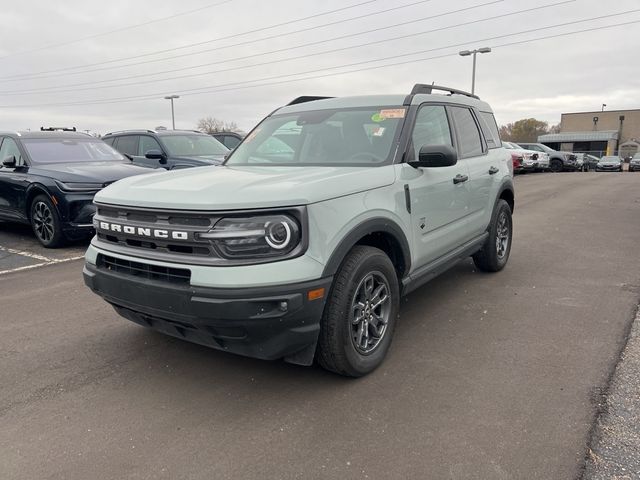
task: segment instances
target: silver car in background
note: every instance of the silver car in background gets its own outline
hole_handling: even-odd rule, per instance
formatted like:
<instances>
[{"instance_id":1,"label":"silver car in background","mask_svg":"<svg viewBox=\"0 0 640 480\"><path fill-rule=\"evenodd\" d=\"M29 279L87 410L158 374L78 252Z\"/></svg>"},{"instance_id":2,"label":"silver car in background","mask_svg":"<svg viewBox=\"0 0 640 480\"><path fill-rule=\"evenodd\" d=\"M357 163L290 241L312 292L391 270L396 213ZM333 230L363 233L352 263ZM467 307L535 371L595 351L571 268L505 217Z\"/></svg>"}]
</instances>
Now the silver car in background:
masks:
<instances>
[{"instance_id":1,"label":"silver car in background","mask_svg":"<svg viewBox=\"0 0 640 480\"><path fill-rule=\"evenodd\" d=\"M623 172L623 159L618 156L603 156L597 164L596 167L596 172L601 171L614 171Z\"/></svg>"}]
</instances>

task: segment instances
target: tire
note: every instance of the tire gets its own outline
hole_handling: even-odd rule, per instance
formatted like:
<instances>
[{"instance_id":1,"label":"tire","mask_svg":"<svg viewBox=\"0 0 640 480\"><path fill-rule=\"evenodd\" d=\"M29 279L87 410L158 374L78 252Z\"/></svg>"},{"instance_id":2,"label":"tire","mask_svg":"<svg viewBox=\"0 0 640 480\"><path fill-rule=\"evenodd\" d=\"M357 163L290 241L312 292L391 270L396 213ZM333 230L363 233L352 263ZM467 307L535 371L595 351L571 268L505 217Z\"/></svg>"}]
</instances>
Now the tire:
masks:
<instances>
[{"instance_id":1,"label":"tire","mask_svg":"<svg viewBox=\"0 0 640 480\"><path fill-rule=\"evenodd\" d=\"M551 160L550 167L551 171L555 173L560 172L563 170L563 162L557 159L553 159L555 160Z\"/></svg>"},{"instance_id":2,"label":"tire","mask_svg":"<svg viewBox=\"0 0 640 480\"><path fill-rule=\"evenodd\" d=\"M45 195L38 195L33 200L30 207L30 222L34 233L39 242L46 248L55 248L64 244L65 239L61 227L61 223L56 209L49 198Z\"/></svg>"},{"instance_id":3,"label":"tire","mask_svg":"<svg viewBox=\"0 0 640 480\"><path fill-rule=\"evenodd\" d=\"M400 293L397 275L391 260L384 252L374 247L357 245L348 254L334 280L321 323L316 358L317 362L325 369L345 376L360 377L371 372L382 363L390 346L398 314ZM373 309L370 304L380 300L386 290L386 300ZM380 318L385 322L376 322L377 326L371 321L375 318Z\"/></svg>"},{"instance_id":4,"label":"tire","mask_svg":"<svg viewBox=\"0 0 640 480\"><path fill-rule=\"evenodd\" d=\"M485 272L496 272L502 270L505 266L509 258L512 241L512 236L513 232L511 210L508 204L505 200L500 199L495 207L490 226L488 231L489 235L485 243L480 251L473 255L473 261L478 269Z\"/></svg>"}]
</instances>

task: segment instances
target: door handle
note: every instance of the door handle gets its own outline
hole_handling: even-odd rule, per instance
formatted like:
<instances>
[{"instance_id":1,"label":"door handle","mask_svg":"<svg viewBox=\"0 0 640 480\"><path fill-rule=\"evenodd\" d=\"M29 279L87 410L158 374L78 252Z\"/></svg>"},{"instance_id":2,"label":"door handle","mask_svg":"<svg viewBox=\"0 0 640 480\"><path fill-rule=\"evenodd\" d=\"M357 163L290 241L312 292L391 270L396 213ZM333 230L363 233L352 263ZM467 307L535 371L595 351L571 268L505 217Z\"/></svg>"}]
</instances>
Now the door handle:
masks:
<instances>
[{"instance_id":1,"label":"door handle","mask_svg":"<svg viewBox=\"0 0 640 480\"><path fill-rule=\"evenodd\" d=\"M457 174L453 179L453 183L456 184L462 183L467 181L469 177L468 178L468 175Z\"/></svg>"},{"instance_id":2,"label":"door handle","mask_svg":"<svg viewBox=\"0 0 640 480\"><path fill-rule=\"evenodd\" d=\"M491 175L495 174L499 172L499 168L495 167L496 166L491 166L489 170L489 174Z\"/></svg>"}]
</instances>

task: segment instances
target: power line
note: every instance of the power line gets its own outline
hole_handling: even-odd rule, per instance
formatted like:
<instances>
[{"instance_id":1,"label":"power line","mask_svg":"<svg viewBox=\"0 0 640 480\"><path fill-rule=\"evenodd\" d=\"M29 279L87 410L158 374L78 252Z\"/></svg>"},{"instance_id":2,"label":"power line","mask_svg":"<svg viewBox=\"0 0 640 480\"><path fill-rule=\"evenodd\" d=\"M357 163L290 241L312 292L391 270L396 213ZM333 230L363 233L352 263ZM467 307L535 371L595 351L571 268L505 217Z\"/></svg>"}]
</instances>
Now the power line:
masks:
<instances>
[{"instance_id":1,"label":"power line","mask_svg":"<svg viewBox=\"0 0 640 480\"><path fill-rule=\"evenodd\" d=\"M232 2L233 0L224 0L220 2L211 4L205 6L156 19L141 23L120 28L83 37L54 44L47 45L30 49L11 53L0 57L0 60L13 56L31 53L58 47L72 44L87 40L137 28L187 15Z\"/></svg>"},{"instance_id":2,"label":"power line","mask_svg":"<svg viewBox=\"0 0 640 480\"><path fill-rule=\"evenodd\" d=\"M347 74L381 68L385 68L447 57L456 56L457 51L436 56L420 58L354 69L341 72L328 73L300 78L237 87L223 88L216 88L230 85L235 85L301 75L332 69L336 69L366 63L378 62L382 59L346 64L327 68L246 81L232 84L204 87L197 89L185 90L193 93L181 93L181 96L189 96L238 90L297 82L301 81ZM146 95L125 97L68 103L56 103L27 105L0 105L0 108L24 108L58 106L75 106L123 103L156 99L165 93L155 93ZM640 23L640 19L627 22L588 28L571 32L566 32L529 39L491 45L491 48L498 48L529 43L554 38L558 38L576 34L608 29ZM514 33L479 39L432 49L430 51L440 50L457 47L477 42L484 42L544 29L553 28L592 20L594 19L586 19L576 22L567 22L555 25ZM423 53L428 50L403 55L405 56ZM625 13L620 13L608 16L618 16ZM208 88L215 88L214 90L205 90Z\"/></svg>"},{"instance_id":3,"label":"power line","mask_svg":"<svg viewBox=\"0 0 640 480\"><path fill-rule=\"evenodd\" d=\"M58 75L45 75L51 73L62 72L118 62L128 60L146 57L193 47L222 40L234 38L312 19L340 12L376 2L379 0L367 0L362 2L344 7L287 21L272 25L234 34L172 48L165 49L137 55L87 64L27 74L18 74L4 77L0 77L0 81L21 81L33 77L38 78L49 78L58 76L73 75L132 66L160 61L208 52L216 49L210 49L197 52L144 62L140 62L97 69ZM413 3L369 14L360 15L349 19L333 22L316 27L312 27L292 32L278 34L273 36L229 46L236 46L270 39L332 25L383 13L396 9L405 8L419 4L428 2L433 0L420 0Z\"/></svg>"},{"instance_id":4,"label":"power line","mask_svg":"<svg viewBox=\"0 0 640 480\"><path fill-rule=\"evenodd\" d=\"M42 92L62 93L73 91L92 90L98 88L115 88L119 87L160 82L170 80L194 77L266 65L326 54L403 39L482 22L526 12L547 8L575 1L576 0L564 0L557 3L518 11L443 27L436 29L379 40L308 54L277 60L268 61L255 64L233 67L225 69L146 81L96 87L96 84L106 83L171 73L213 65L228 63L228 59L187 67L110 79L77 83L65 85L22 90L0 91L0 95L24 95ZM263 56L344 39L384 30L467 11L501 2L505 0L493 0L493 1L456 10L377 28L293 46L234 58L233 61ZM89 88L76 88L69 90L68 87L78 87L91 84Z\"/></svg>"}]
</instances>

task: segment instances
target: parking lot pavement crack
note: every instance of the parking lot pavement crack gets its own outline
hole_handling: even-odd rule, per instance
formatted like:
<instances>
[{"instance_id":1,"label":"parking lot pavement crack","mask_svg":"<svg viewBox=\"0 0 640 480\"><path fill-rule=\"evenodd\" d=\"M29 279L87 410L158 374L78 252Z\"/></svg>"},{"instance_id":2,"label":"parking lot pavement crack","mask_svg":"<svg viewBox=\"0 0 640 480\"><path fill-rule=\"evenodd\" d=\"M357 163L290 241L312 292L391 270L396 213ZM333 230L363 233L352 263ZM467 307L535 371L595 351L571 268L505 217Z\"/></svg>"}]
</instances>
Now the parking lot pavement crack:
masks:
<instances>
[{"instance_id":1,"label":"parking lot pavement crack","mask_svg":"<svg viewBox=\"0 0 640 480\"><path fill-rule=\"evenodd\" d=\"M636 310L635 319L631 323L622 345L615 368L611 371L606 387L597 395L596 406L597 414L590 433L590 438L582 470L579 479L584 480L625 479L640 479L640 304Z\"/></svg>"}]
</instances>

